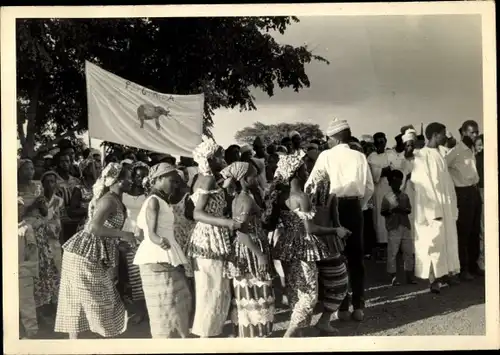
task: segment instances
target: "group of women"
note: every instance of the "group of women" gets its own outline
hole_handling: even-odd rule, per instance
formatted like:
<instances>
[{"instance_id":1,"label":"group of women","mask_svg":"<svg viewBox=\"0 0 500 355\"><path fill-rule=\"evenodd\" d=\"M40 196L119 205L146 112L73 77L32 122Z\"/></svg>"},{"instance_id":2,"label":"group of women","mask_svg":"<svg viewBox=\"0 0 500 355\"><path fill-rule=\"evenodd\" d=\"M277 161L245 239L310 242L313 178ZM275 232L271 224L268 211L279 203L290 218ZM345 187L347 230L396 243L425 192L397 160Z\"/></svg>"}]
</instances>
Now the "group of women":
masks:
<instances>
[{"instance_id":1,"label":"group of women","mask_svg":"<svg viewBox=\"0 0 500 355\"><path fill-rule=\"evenodd\" d=\"M175 165L165 162L150 167L143 163L109 163L95 180L89 194L89 182L80 185L80 193L71 192L69 202L71 216L77 216L74 199L80 199L80 208L88 214L73 236L60 244L49 241L58 241L56 228L49 228L46 206L52 206L55 219L66 202L54 193L62 179L57 172L47 172L42 179L44 193L35 192L40 189L31 179L33 165L28 161L21 161L19 166L20 196L31 190L35 199L29 212L24 212L21 218L32 225L36 235L41 272L35 279L35 296L37 304L57 303L54 331L69 334L69 339L75 339L88 330L104 337L114 337L124 333L129 322L139 322L148 317L152 338L223 336L225 322L231 320L234 337L266 337L272 335L275 310L275 279L281 268L292 313L285 337L301 336L305 327L309 327L318 296L329 304L316 326L321 332L334 333L329 318L347 294L346 268L338 250L330 246L323 236L334 235L342 238L350 234L346 229L320 226L315 219L315 205L302 190L307 178L306 155L303 151L279 155L272 181L265 191L260 178L266 171L252 159L233 159L229 165L224 159L224 149L212 140L206 140L192 152L198 171L190 187ZM325 293L318 289L318 270L316 263L324 260L338 260L334 278L329 281L336 293L326 301ZM87 168L92 166L91 159L80 165L83 179ZM125 294L131 295L131 302L126 302ZM24 206L28 205L27 196L23 195ZM62 262L54 255L62 253ZM59 202L49 202L57 196Z\"/></svg>"}]
</instances>

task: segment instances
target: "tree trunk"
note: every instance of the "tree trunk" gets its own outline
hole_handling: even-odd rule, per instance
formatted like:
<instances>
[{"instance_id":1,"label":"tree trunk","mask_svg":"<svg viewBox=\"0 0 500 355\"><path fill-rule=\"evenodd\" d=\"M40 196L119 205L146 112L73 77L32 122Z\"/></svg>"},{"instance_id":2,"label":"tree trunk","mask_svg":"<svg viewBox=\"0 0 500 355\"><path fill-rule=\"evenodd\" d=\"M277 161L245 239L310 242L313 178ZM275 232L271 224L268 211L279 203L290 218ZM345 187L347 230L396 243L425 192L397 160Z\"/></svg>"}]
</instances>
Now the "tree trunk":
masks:
<instances>
[{"instance_id":1,"label":"tree trunk","mask_svg":"<svg viewBox=\"0 0 500 355\"><path fill-rule=\"evenodd\" d=\"M22 156L32 158L35 153L35 144L36 122L39 100L40 93L42 82L42 76L40 75L32 92L29 99L29 105L26 119L27 123L26 135L23 131L24 140L24 145L21 141L22 147ZM18 132L19 129L23 130L22 123L20 128L18 123ZM19 139L21 140L21 134Z\"/></svg>"}]
</instances>

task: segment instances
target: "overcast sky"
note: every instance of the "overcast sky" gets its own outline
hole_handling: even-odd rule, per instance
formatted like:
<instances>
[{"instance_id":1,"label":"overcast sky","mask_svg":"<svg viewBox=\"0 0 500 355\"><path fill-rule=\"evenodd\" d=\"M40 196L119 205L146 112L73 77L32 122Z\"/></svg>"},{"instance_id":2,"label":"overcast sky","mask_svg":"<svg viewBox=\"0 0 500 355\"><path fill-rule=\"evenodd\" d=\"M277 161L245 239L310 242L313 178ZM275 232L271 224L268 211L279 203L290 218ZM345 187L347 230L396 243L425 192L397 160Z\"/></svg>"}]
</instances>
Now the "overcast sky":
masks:
<instances>
[{"instance_id":1,"label":"overcast sky","mask_svg":"<svg viewBox=\"0 0 500 355\"><path fill-rule=\"evenodd\" d=\"M301 17L299 23L291 25L284 35L275 35L280 42L295 45L306 44L318 54L329 60L330 66L317 61L307 66L306 70L312 86L297 93L289 89L276 91L272 99L259 90L255 91L257 110L248 112L236 110L220 110L215 113L213 132L216 140L225 147L233 143L235 132L258 121L266 123L293 122L314 122L324 129L334 117L347 120L356 136L382 131L388 134L390 144L402 125L412 123L419 129L421 121L425 124L436 121L443 122L455 135L461 123L467 119L476 119L482 128L482 78L481 15L427 15L423 16L345 16Z\"/></svg>"}]
</instances>

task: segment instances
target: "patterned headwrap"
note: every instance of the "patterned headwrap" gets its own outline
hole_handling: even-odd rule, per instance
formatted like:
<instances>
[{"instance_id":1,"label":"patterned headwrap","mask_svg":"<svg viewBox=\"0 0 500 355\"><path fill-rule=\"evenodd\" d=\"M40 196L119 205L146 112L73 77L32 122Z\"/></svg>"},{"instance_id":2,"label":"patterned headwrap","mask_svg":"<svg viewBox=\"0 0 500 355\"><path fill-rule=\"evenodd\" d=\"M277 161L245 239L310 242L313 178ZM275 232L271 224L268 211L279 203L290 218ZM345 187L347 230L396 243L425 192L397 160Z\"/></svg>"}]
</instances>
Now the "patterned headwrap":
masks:
<instances>
[{"instance_id":1,"label":"patterned headwrap","mask_svg":"<svg viewBox=\"0 0 500 355\"><path fill-rule=\"evenodd\" d=\"M288 185L290 179L304 163L303 158L305 154L301 149L297 154L289 155L280 155L273 181L270 185L265 201L265 209L261 217L262 222L267 228L272 230L277 222L277 204L280 192L280 187Z\"/></svg>"},{"instance_id":2,"label":"patterned headwrap","mask_svg":"<svg viewBox=\"0 0 500 355\"><path fill-rule=\"evenodd\" d=\"M97 180L93 186L93 197L89 205L88 217L89 222L94 213L97 202L106 192L109 187L116 183L121 172L123 168L122 164L116 163L109 163L103 170L100 176Z\"/></svg>"},{"instance_id":3,"label":"patterned headwrap","mask_svg":"<svg viewBox=\"0 0 500 355\"><path fill-rule=\"evenodd\" d=\"M222 148L211 138L206 140L201 143L194 149L193 153L193 157L194 161L198 164L199 173L206 175L212 175L212 173L208 160L214 156L217 151Z\"/></svg>"},{"instance_id":4,"label":"patterned headwrap","mask_svg":"<svg viewBox=\"0 0 500 355\"><path fill-rule=\"evenodd\" d=\"M220 173L225 180L222 188L226 188L234 181L239 181L245 176L249 169L249 163L243 162L238 161L233 163L227 167L223 169Z\"/></svg>"},{"instance_id":5,"label":"patterned headwrap","mask_svg":"<svg viewBox=\"0 0 500 355\"><path fill-rule=\"evenodd\" d=\"M288 180L291 178L304 162L303 163L303 158L305 154L302 150L296 153L298 154L284 155L280 156L275 173L275 179L282 180L283 183L288 183Z\"/></svg>"},{"instance_id":6,"label":"patterned headwrap","mask_svg":"<svg viewBox=\"0 0 500 355\"><path fill-rule=\"evenodd\" d=\"M149 192L155 180L156 179L164 175L177 170L176 166L165 162L164 162L157 164L150 168L148 176L144 178L142 184L146 191Z\"/></svg>"}]
</instances>

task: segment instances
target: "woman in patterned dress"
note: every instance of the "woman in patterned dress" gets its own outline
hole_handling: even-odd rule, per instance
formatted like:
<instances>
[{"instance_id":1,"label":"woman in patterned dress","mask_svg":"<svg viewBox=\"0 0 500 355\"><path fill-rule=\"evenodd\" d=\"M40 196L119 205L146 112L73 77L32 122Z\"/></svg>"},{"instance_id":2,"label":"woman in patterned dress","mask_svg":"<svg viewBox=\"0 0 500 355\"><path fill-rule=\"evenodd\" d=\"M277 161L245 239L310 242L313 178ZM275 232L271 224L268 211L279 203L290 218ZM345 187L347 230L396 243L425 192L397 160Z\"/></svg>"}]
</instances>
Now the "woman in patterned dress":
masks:
<instances>
[{"instance_id":1,"label":"woman in patterned dress","mask_svg":"<svg viewBox=\"0 0 500 355\"><path fill-rule=\"evenodd\" d=\"M192 329L192 333L200 337L213 337L221 334L228 315L231 299L231 289L225 265L230 254L230 230L237 230L241 224L223 216L226 203L224 190L217 185L214 174L223 164L223 149L211 139L200 143L193 152L194 159L198 163L199 173L193 187L194 192L191 197L195 205L193 215L196 224L193 230L188 247L188 256L193 258L193 264L195 284L195 315Z\"/></svg>"},{"instance_id":2,"label":"woman in patterned dress","mask_svg":"<svg viewBox=\"0 0 500 355\"><path fill-rule=\"evenodd\" d=\"M78 334L89 330L104 337L114 337L124 332L127 326L127 313L116 288L107 270L116 266L118 257L117 243L119 239L134 242L134 233L121 231L126 217L126 209L122 202L122 193L129 190L131 182L130 171L115 163L110 163L103 171L93 188L94 195L89 207L89 216L88 221L83 230L78 232L63 245L64 250L55 331L69 334L70 339L76 339Z\"/></svg>"},{"instance_id":3,"label":"woman in patterned dress","mask_svg":"<svg viewBox=\"0 0 500 355\"><path fill-rule=\"evenodd\" d=\"M273 248L273 255L274 259L280 260L284 269L286 286L288 293L288 298L292 311L290 323L284 337L293 337L303 335L303 328L310 326L312 316L318 297L318 272L316 262L330 257L330 253L325 243L316 236L336 234L343 237L347 232L344 228L323 227L312 223L315 215L310 199L303 191L303 186L307 178L306 168L303 159L303 154L280 156L266 211L264 215L264 221L278 211L280 220L283 225L280 237Z\"/></svg>"},{"instance_id":4,"label":"woman in patterned dress","mask_svg":"<svg viewBox=\"0 0 500 355\"><path fill-rule=\"evenodd\" d=\"M61 270L62 252L60 241L61 228L60 211L64 203L63 199L55 194L58 176L55 171L46 171L41 177L41 181L44 191L44 195L47 201L48 212L47 216L48 226L47 233L48 231L48 239L51 249L54 261L59 274Z\"/></svg>"},{"instance_id":5,"label":"woman in patterned dress","mask_svg":"<svg viewBox=\"0 0 500 355\"><path fill-rule=\"evenodd\" d=\"M236 238L234 239L229 269L233 285L233 294L231 319L238 337L267 337L272 333L274 317L275 301L272 282L273 278L270 248L267 238L261 226L260 218L261 210L254 199L250 188L257 185L257 171L253 165L245 162L236 162L221 171L221 175L227 179L226 187L231 182L235 184L236 194L232 204L232 217L242 224L241 229L236 232Z\"/></svg>"},{"instance_id":6,"label":"woman in patterned dress","mask_svg":"<svg viewBox=\"0 0 500 355\"><path fill-rule=\"evenodd\" d=\"M131 322L138 324L147 316L147 312L142 285L139 267L134 264L134 258L136 254L138 245L143 239L143 234L136 232L137 222L137 218L143 204L146 199L146 192L143 186L143 180L149 175L149 166L142 162L138 161L131 166L132 178L132 185L130 191L123 194L123 202L129 212L123 230L131 232L136 235L137 244L133 245L127 245L126 256L127 263L126 268L126 280L121 280L126 283L128 291L127 293L131 298L135 311L135 315L131 317Z\"/></svg>"},{"instance_id":7,"label":"woman in patterned dress","mask_svg":"<svg viewBox=\"0 0 500 355\"><path fill-rule=\"evenodd\" d=\"M20 159L17 164L18 170L18 197L22 198L24 202L24 219L26 223L30 225L35 234L38 252L39 268L39 276L34 278L35 302L37 309L41 314L48 315L46 310L57 298L57 293L59 274L53 256L49 241L49 228L47 216L48 212L48 208L47 201L43 193L43 189L39 181L33 181L34 171L34 166L30 159ZM49 318L43 317L47 323L53 323Z\"/></svg>"},{"instance_id":8,"label":"woman in patterned dress","mask_svg":"<svg viewBox=\"0 0 500 355\"><path fill-rule=\"evenodd\" d=\"M134 263L139 266L150 322L151 334L153 338L168 338L177 337L186 338L189 334L189 325L192 302L192 298L186 276L186 267L189 263L174 231L174 215L172 198L181 183L181 178L174 166L168 163L159 163L151 168L149 175L145 180L145 184L149 193L137 217L137 225L143 232L144 238L139 247L134 259Z\"/></svg>"}]
</instances>

